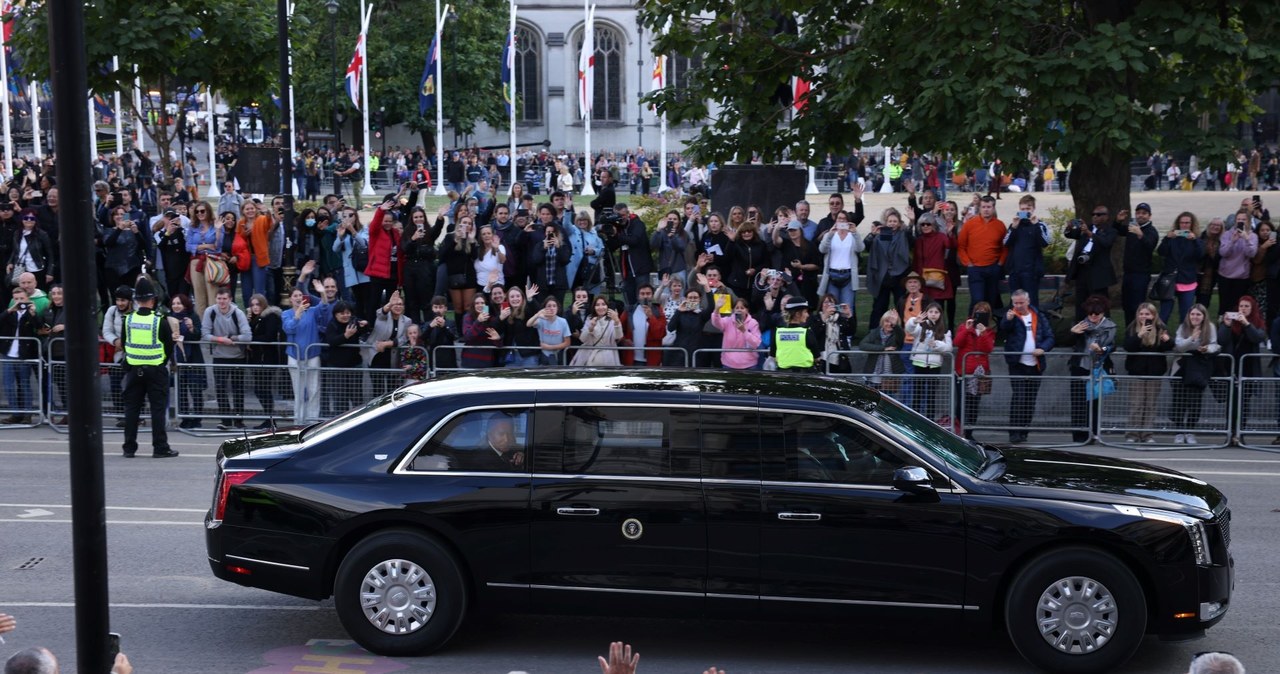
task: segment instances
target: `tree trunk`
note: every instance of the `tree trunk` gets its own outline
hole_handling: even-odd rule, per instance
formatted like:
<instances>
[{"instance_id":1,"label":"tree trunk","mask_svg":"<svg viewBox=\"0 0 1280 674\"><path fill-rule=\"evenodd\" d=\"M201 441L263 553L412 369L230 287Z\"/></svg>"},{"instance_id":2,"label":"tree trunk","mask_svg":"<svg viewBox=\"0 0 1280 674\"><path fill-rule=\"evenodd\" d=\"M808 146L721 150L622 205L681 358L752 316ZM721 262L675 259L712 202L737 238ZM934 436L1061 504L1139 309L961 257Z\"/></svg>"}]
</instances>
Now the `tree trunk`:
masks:
<instances>
[{"instance_id":1,"label":"tree trunk","mask_svg":"<svg viewBox=\"0 0 1280 674\"><path fill-rule=\"evenodd\" d=\"M1107 226L1112 226L1115 214L1121 210L1130 210L1131 171L1130 167L1131 157L1112 154L1082 156L1074 160L1069 175L1069 184L1073 199L1075 215L1087 224L1091 222L1090 214L1095 206L1105 206L1113 217L1107 221ZM1119 236L1111 249L1111 260L1116 273L1117 283L1110 288L1109 293L1113 300L1113 307L1118 306L1119 282L1123 275L1125 236Z\"/></svg>"}]
</instances>

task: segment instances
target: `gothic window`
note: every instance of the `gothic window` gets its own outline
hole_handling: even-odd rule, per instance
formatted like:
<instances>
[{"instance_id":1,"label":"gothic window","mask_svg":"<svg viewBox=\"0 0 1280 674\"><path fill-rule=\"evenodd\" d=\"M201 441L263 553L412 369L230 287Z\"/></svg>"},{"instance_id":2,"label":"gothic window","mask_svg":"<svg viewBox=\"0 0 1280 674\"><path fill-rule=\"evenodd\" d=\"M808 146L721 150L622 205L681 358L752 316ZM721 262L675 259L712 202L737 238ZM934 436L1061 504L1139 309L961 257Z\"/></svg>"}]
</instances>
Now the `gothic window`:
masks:
<instances>
[{"instance_id":1,"label":"gothic window","mask_svg":"<svg viewBox=\"0 0 1280 674\"><path fill-rule=\"evenodd\" d=\"M517 24L516 39L515 71L514 75L517 98L517 120L525 122L540 122L542 118L542 98L541 75L542 44L537 32L525 25Z\"/></svg>"},{"instance_id":2,"label":"gothic window","mask_svg":"<svg viewBox=\"0 0 1280 674\"><path fill-rule=\"evenodd\" d=\"M594 82L594 93L592 111L592 121L623 121L623 36L614 28L597 23L594 29L595 49ZM574 53L580 55L582 50L583 36L580 30ZM574 92L577 86L576 73L578 61L575 61Z\"/></svg>"},{"instance_id":3,"label":"gothic window","mask_svg":"<svg viewBox=\"0 0 1280 674\"><path fill-rule=\"evenodd\" d=\"M667 59L671 69L668 75L668 83L675 88L682 99L689 88L692 71L702 67L702 59L700 55L693 56L675 55Z\"/></svg>"}]
</instances>

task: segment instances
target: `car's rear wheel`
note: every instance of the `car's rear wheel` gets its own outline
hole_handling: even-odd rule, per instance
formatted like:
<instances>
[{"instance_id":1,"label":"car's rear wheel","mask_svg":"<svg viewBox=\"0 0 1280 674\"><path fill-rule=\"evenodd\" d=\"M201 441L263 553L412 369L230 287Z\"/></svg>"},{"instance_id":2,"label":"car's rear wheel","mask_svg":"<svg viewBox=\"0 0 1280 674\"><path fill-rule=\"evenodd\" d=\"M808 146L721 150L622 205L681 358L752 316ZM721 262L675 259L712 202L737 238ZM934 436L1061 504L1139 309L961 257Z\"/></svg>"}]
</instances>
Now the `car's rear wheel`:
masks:
<instances>
[{"instance_id":1,"label":"car's rear wheel","mask_svg":"<svg viewBox=\"0 0 1280 674\"><path fill-rule=\"evenodd\" d=\"M339 619L354 640L369 651L388 656L423 654L439 649L452 637L462 623L467 608L467 593L464 579L456 561L444 547L429 537L413 532L395 530L377 533L354 546L342 561L335 578L334 597Z\"/></svg>"},{"instance_id":2,"label":"car's rear wheel","mask_svg":"<svg viewBox=\"0 0 1280 674\"><path fill-rule=\"evenodd\" d=\"M1017 650L1031 663L1047 671L1075 674L1109 671L1127 661L1141 642L1147 623L1146 600L1140 583L1122 562L1105 553L1087 548L1068 548L1048 552L1033 560L1020 571L1010 586L1005 605L1006 628Z\"/></svg>"}]
</instances>

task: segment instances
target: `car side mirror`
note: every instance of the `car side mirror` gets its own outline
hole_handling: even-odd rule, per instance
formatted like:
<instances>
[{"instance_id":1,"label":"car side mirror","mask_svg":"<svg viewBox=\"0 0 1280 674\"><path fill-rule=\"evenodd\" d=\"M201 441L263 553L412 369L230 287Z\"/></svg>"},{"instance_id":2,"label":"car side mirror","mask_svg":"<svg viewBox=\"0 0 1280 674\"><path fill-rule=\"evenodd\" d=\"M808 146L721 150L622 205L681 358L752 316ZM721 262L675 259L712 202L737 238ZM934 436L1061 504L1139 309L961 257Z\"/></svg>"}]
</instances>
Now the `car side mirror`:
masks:
<instances>
[{"instance_id":1,"label":"car side mirror","mask_svg":"<svg viewBox=\"0 0 1280 674\"><path fill-rule=\"evenodd\" d=\"M913 466L906 466L894 470L892 485L895 489L911 494L923 495L936 493L929 474L924 468Z\"/></svg>"}]
</instances>

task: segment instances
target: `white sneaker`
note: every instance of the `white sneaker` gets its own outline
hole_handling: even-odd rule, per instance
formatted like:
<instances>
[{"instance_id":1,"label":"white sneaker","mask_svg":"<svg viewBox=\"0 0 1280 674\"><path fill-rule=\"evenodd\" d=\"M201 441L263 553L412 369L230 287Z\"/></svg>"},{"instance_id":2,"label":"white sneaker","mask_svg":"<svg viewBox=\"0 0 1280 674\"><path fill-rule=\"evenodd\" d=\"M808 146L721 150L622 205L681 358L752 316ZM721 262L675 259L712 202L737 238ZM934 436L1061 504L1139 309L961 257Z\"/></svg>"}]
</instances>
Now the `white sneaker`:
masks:
<instances>
[{"instance_id":1,"label":"white sneaker","mask_svg":"<svg viewBox=\"0 0 1280 674\"><path fill-rule=\"evenodd\" d=\"M1186 436L1183 434L1177 434L1174 438L1174 444L1186 444Z\"/></svg>"},{"instance_id":2,"label":"white sneaker","mask_svg":"<svg viewBox=\"0 0 1280 674\"><path fill-rule=\"evenodd\" d=\"M1142 442L1146 444L1153 444L1156 442L1153 437L1146 437Z\"/></svg>"},{"instance_id":3,"label":"white sneaker","mask_svg":"<svg viewBox=\"0 0 1280 674\"><path fill-rule=\"evenodd\" d=\"M1186 444L1197 444L1197 441L1195 435L1189 433L1185 435Z\"/></svg>"},{"instance_id":4,"label":"white sneaker","mask_svg":"<svg viewBox=\"0 0 1280 674\"><path fill-rule=\"evenodd\" d=\"M1135 438L1131 437L1126 437L1125 442L1128 443L1135 443L1139 441Z\"/></svg>"}]
</instances>

